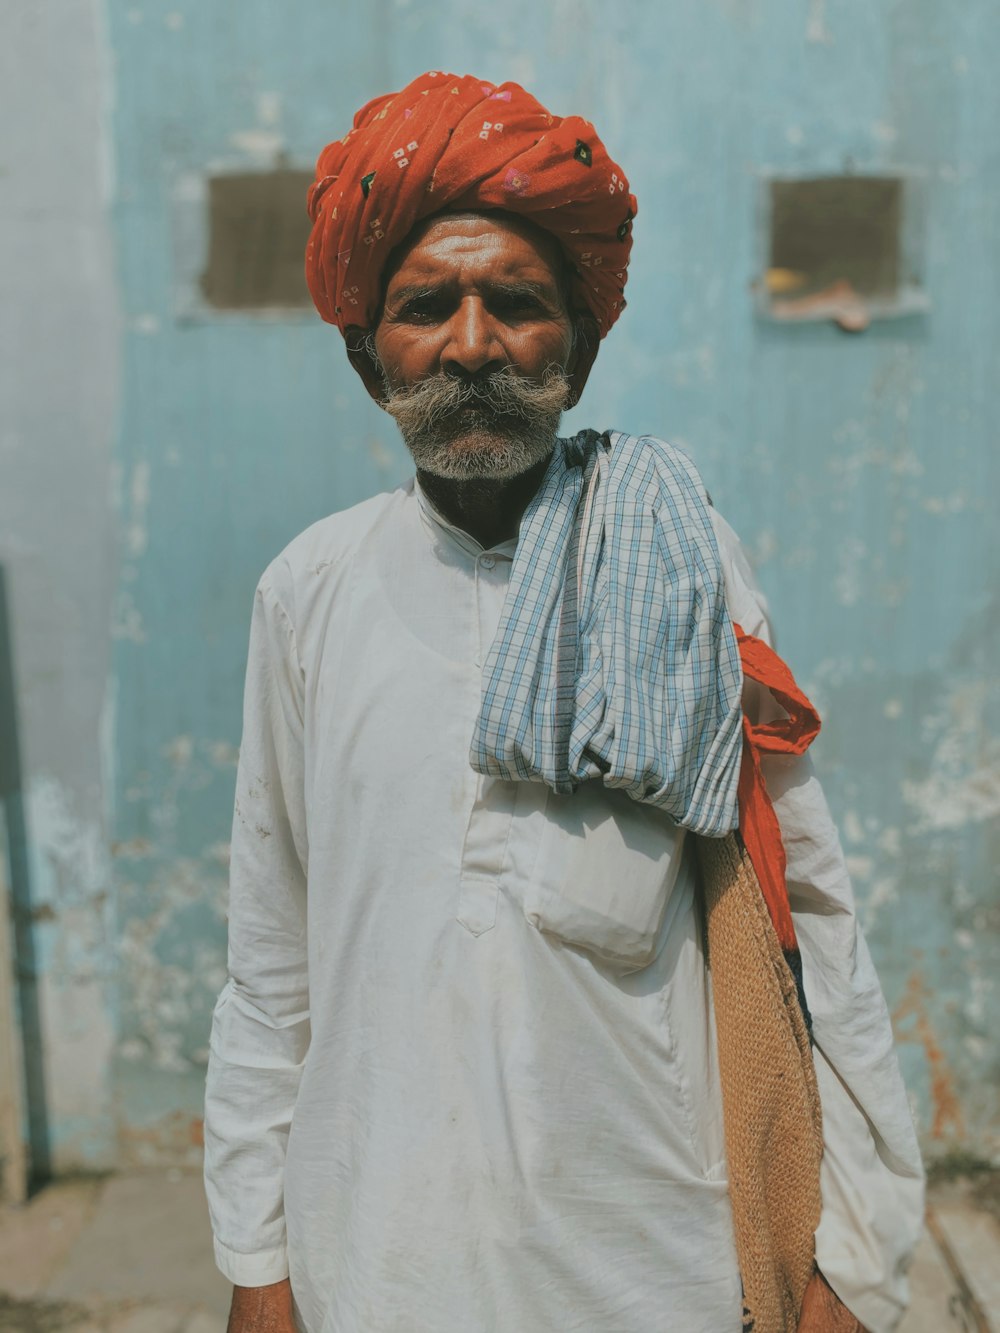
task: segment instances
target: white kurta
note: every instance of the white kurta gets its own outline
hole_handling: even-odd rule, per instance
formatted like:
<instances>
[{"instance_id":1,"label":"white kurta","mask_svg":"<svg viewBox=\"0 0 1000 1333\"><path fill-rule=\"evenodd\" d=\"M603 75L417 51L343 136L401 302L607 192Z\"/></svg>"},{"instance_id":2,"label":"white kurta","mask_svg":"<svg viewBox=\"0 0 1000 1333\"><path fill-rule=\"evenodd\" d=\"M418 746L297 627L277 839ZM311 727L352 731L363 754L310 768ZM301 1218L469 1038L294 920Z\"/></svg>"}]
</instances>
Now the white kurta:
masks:
<instances>
[{"instance_id":1,"label":"white kurta","mask_svg":"<svg viewBox=\"0 0 1000 1333\"><path fill-rule=\"evenodd\" d=\"M413 483L314 525L271 564L256 591L232 847L230 975L215 1012L206 1104L206 1177L219 1267L236 1285L265 1285L290 1274L298 1317L305 1333L645 1333L656 1327L695 1333L739 1333L741 1300L728 1197L709 984L694 904L692 850L665 814L592 784L561 798L540 785L479 778L467 762L484 658L498 623L515 543L487 550L440 518ZM921 1167L883 1000L857 925L838 841L807 760L776 760L767 773L788 850L790 888L814 1020L826 1142L818 1262L842 1298L874 1333L892 1328L905 1301L905 1265L921 1222ZM660 891L653 962L636 970L568 945L543 928L594 923L616 895ZM732 531L717 519L730 611L748 632L767 634L765 615Z\"/></svg>"}]
</instances>

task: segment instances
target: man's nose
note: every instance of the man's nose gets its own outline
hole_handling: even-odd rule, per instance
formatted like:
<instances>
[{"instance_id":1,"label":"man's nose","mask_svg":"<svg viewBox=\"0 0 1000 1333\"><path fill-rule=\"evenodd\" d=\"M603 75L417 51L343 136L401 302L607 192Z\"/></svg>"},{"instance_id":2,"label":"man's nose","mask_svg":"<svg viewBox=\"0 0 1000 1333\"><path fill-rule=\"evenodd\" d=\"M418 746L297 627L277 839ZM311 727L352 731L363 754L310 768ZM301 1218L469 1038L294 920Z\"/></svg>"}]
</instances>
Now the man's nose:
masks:
<instances>
[{"instance_id":1,"label":"man's nose","mask_svg":"<svg viewBox=\"0 0 1000 1333\"><path fill-rule=\"evenodd\" d=\"M447 340L441 354L441 369L446 372L468 375L499 369L507 364L508 359L499 340L496 322L479 297L470 296L463 300L449 322Z\"/></svg>"}]
</instances>

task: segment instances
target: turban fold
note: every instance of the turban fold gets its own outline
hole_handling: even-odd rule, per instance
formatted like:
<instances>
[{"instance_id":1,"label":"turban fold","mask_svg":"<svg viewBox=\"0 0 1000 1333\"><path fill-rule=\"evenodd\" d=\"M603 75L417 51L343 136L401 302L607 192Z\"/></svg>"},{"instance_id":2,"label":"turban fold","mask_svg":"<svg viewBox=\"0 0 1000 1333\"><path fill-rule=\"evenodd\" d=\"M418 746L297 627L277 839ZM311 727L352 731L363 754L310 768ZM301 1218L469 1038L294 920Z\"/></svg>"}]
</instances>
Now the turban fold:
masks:
<instances>
[{"instance_id":1,"label":"turban fold","mask_svg":"<svg viewBox=\"0 0 1000 1333\"><path fill-rule=\"evenodd\" d=\"M343 331L350 326L371 327L380 306L382 272L389 256L422 218L444 211L508 211L542 228L557 240L571 265L573 303L590 311L603 338L621 312L636 201L621 169L612 161L592 125L579 117L555 117L517 83L495 85L472 77L433 72L419 76L398 93L377 97L356 114L351 131L321 151L307 205L313 225L306 253L306 279L320 316Z\"/></svg>"}]
</instances>

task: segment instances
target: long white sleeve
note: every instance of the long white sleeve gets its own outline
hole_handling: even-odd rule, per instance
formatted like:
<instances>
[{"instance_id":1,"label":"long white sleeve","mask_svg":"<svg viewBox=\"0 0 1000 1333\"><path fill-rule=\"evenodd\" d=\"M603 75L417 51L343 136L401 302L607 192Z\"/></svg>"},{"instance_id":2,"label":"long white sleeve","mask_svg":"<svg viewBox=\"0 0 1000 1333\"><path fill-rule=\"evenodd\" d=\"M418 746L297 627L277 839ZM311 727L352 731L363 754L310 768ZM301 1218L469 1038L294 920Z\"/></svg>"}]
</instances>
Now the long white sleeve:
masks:
<instances>
[{"instance_id":1,"label":"long white sleeve","mask_svg":"<svg viewBox=\"0 0 1000 1333\"><path fill-rule=\"evenodd\" d=\"M219 1268L236 1285L258 1287L288 1276L283 1196L285 1150L302 1068L310 1038L306 936L306 882L307 850L303 785L303 684L292 625L276 595L269 570L257 588L252 619L231 852L229 919L229 979L215 1007L210 1046L205 1115L205 1179Z\"/></svg>"},{"instance_id":2,"label":"long white sleeve","mask_svg":"<svg viewBox=\"0 0 1000 1333\"><path fill-rule=\"evenodd\" d=\"M764 760L765 776L786 850L789 896L803 963L804 987L813 1020L814 1056L823 1113L824 1153L821 1174L823 1209L816 1235L817 1264L839 1297L871 1333L890 1333L904 1313L909 1295L906 1270L922 1226L924 1177L920 1154L894 1048L889 1012L855 913L851 884L835 826L808 757L773 757ZM726 577L730 611L746 632L771 642L767 609L732 530L714 514ZM750 683L747 707L762 712L777 707Z\"/></svg>"}]
</instances>

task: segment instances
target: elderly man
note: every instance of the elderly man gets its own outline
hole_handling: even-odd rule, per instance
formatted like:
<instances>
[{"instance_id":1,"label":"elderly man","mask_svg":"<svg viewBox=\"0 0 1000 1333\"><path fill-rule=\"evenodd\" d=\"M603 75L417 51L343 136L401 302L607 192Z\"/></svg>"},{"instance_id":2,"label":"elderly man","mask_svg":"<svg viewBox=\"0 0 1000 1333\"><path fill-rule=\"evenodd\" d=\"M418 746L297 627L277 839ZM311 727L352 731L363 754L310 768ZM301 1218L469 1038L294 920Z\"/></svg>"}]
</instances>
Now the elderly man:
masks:
<instances>
[{"instance_id":1,"label":"elderly man","mask_svg":"<svg viewBox=\"0 0 1000 1333\"><path fill-rule=\"evenodd\" d=\"M340 328L368 393L395 418L416 465L415 480L311 527L269 566L256 590L232 847L229 980L215 1012L206 1108L206 1177L220 1268L235 1285L230 1333L602 1333L893 1329L905 1304L905 1268L921 1218L921 1169L881 993L857 926L838 840L803 751L819 722L767 645L767 613L733 533L711 508L691 463L661 441L613 432L557 439L560 413L581 395L601 339L621 312L635 201L589 122L553 117L520 87L434 73L368 105L319 159L306 272L320 314Z\"/></svg>"}]
</instances>

